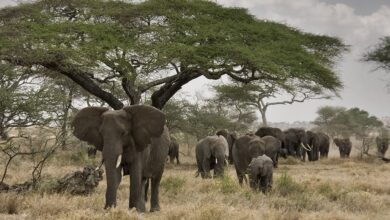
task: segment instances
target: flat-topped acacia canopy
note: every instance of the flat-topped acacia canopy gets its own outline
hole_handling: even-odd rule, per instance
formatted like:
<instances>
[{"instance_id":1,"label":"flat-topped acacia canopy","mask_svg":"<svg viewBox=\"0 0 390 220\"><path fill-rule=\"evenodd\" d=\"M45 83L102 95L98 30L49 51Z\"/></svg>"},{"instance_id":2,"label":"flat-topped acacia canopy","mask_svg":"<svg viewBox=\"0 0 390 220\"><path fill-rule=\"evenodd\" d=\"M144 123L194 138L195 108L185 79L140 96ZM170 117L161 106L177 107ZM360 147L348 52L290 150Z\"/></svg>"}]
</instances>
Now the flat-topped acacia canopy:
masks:
<instances>
[{"instance_id":1,"label":"flat-topped acacia canopy","mask_svg":"<svg viewBox=\"0 0 390 220\"><path fill-rule=\"evenodd\" d=\"M343 86L339 78L332 68L335 58L347 48L339 39L331 37L306 33L279 23L257 19L242 8L227 8L210 1L198 0L150 0L139 3L116 1L89 0L42 0L21 5L0 9L0 60L16 66L31 67L36 72L42 69L51 71L54 76L66 76L90 93L98 97L115 109L122 109L124 100L129 99L131 104L139 103L142 94L151 90L151 100L154 107L161 108L185 84L202 75L209 79L216 80L225 74L236 81L247 82L258 80L281 84L292 79L300 83L320 85L324 89L335 92Z\"/></svg>"}]
</instances>

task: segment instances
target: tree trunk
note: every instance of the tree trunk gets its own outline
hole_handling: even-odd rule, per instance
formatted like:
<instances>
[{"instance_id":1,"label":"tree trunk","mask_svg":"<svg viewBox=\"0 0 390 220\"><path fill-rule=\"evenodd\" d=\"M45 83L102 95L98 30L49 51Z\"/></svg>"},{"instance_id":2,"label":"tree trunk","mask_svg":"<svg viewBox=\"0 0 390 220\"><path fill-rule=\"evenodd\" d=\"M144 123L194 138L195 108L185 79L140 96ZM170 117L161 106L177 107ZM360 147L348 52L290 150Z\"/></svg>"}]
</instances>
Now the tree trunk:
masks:
<instances>
[{"instance_id":1,"label":"tree trunk","mask_svg":"<svg viewBox=\"0 0 390 220\"><path fill-rule=\"evenodd\" d=\"M60 135L61 145L61 146L63 150L66 146L67 128L67 125L69 116L69 112L72 106L73 96L73 92L71 88L70 87L66 102L63 109L64 113L61 130L61 137Z\"/></svg>"},{"instance_id":2,"label":"tree trunk","mask_svg":"<svg viewBox=\"0 0 390 220\"><path fill-rule=\"evenodd\" d=\"M259 108L260 114L261 112L262 121L263 125L261 126L266 126L264 127L268 126L266 115L266 108Z\"/></svg>"}]
</instances>

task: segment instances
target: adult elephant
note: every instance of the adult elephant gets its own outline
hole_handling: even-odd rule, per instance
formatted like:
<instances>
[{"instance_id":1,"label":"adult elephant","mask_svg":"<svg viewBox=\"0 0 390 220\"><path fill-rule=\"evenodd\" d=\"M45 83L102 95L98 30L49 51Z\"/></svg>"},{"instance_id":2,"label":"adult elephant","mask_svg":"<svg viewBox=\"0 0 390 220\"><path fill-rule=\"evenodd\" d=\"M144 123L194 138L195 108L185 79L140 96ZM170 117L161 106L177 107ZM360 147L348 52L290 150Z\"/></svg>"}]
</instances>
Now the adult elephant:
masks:
<instances>
[{"instance_id":1,"label":"adult elephant","mask_svg":"<svg viewBox=\"0 0 390 220\"><path fill-rule=\"evenodd\" d=\"M389 142L389 138L385 138L381 137L377 136L379 137L376 137L376 141L378 156L382 158L384 158L387 150L388 150Z\"/></svg>"},{"instance_id":2,"label":"adult elephant","mask_svg":"<svg viewBox=\"0 0 390 220\"><path fill-rule=\"evenodd\" d=\"M201 178L211 178L210 170L214 169L214 177L222 176L224 171L225 161L228 151L228 144L225 138L221 135L215 135L213 136L208 136L202 139L197 143L196 148L196 158L198 169L198 174L201 174Z\"/></svg>"},{"instance_id":3,"label":"adult elephant","mask_svg":"<svg viewBox=\"0 0 390 220\"><path fill-rule=\"evenodd\" d=\"M256 132L255 134L260 137L268 136L272 136L278 139L281 143L281 148L285 148L285 135L282 131L281 129L272 127L260 127Z\"/></svg>"},{"instance_id":4,"label":"adult elephant","mask_svg":"<svg viewBox=\"0 0 390 220\"><path fill-rule=\"evenodd\" d=\"M237 133L235 132L230 132L228 131L229 130L223 129L216 132L216 135L222 135L227 140L229 153L228 158L228 160L229 164L233 164L232 149L235 142L237 138Z\"/></svg>"},{"instance_id":5,"label":"adult elephant","mask_svg":"<svg viewBox=\"0 0 390 220\"><path fill-rule=\"evenodd\" d=\"M335 137L334 142L339 149L340 155L341 158L345 158L349 157L352 148L352 144L349 138L336 138Z\"/></svg>"},{"instance_id":6,"label":"adult elephant","mask_svg":"<svg viewBox=\"0 0 390 220\"><path fill-rule=\"evenodd\" d=\"M106 173L107 186L105 196L105 208L116 206L117 190L121 180L121 171L123 170L124 175L130 175L130 189L129 208L135 207L139 212L145 212L145 186L148 179L151 179L151 212L160 210L158 194L160 181L164 170L164 163L167 156L170 142L169 133L165 125L165 115L159 110L153 107L144 105L135 105L118 110L110 110L104 107L87 107L78 112L72 122L73 133L76 137L93 145L102 152Z\"/></svg>"},{"instance_id":7,"label":"adult elephant","mask_svg":"<svg viewBox=\"0 0 390 220\"><path fill-rule=\"evenodd\" d=\"M247 172L248 166L253 158L263 155L265 152L265 141L258 137L259 136L247 134L238 138L235 143L232 150L233 159L236 172L238 180L240 185L242 185L244 178L247 183L245 175Z\"/></svg>"},{"instance_id":8,"label":"adult elephant","mask_svg":"<svg viewBox=\"0 0 390 220\"><path fill-rule=\"evenodd\" d=\"M171 141L170 145L169 146L168 156L169 156L170 163L174 163L175 158L176 159L176 163L179 164L180 164L179 157L179 145L177 141L174 137L170 137Z\"/></svg>"},{"instance_id":9,"label":"adult elephant","mask_svg":"<svg viewBox=\"0 0 390 220\"><path fill-rule=\"evenodd\" d=\"M264 154L271 158L273 162L273 165L276 169L278 165L278 159L280 155L284 157L286 157L286 154L280 153L284 150L281 147L281 141L276 138L272 136L265 136L261 138L264 142L265 144L264 149L265 147L265 151Z\"/></svg>"},{"instance_id":10,"label":"adult elephant","mask_svg":"<svg viewBox=\"0 0 390 220\"><path fill-rule=\"evenodd\" d=\"M289 155L292 155L301 158L304 162L306 158L306 154L310 154L311 148L308 144L307 141L307 135L304 129L296 128L291 128L283 132L285 137L285 146L287 150Z\"/></svg>"},{"instance_id":11,"label":"adult elephant","mask_svg":"<svg viewBox=\"0 0 390 220\"><path fill-rule=\"evenodd\" d=\"M329 149L330 145L329 136L322 132L318 132L308 131L306 132L307 136L307 142L310 147L311 147L311 151L309 152L308 157L309 161L315 161L319 159L320 157L323 158L327 158L328 156Z\"/></svg>"}]
</instances>

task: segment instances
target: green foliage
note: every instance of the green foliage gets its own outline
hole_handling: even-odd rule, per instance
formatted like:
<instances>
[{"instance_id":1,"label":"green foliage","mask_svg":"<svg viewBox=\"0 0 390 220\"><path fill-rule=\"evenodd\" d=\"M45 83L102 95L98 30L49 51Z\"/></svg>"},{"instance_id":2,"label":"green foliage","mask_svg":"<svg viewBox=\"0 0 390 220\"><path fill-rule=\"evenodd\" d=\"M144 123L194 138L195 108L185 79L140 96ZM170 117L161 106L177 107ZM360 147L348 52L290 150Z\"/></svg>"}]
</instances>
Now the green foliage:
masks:
<instances>
[{"instance_id":1,"label":"green foliage","mask_svg":"<svg viewBox=\"0 0 390 220\"><path fill-rule=\"evenodd\" d=\"M238 186L235 180L231 179L228 175L223 175L222 177L218 178L218 186L220 191L224 194L230 194L238 192L239 190Z\"/></svg>"},{"instance_id":2,"label":"green foliage","mask_svg":"<svg viewBox=\"0 0 390 220\"><path fill-rule=\"evenodd\" d=\"M56 119L58 108L62 103L64 99L64 95L52 84L45 82L45 78L33 76L29 74L29 68L17 67L4 63L0 63L0 136L4 134L8 128L17 127L26 127L36 125L45 125Z\"/></svg>"},{"instance_id":3,"label":"green foliage","mask_svg":"<svg viewBox=\"0 0 390 220\"><path fill-rule=\"evenodd\" d=\"M186 180L183 178L169 176L167 177L162 179L161 184L162 187L165 191L174 195L177 195L182 189L184 185Z\"/></svg>"},{"instance_id":4,"label":"green foliage","mask_svg":"<svg viewBox=\"0 0 390 220\"><path fill-rule=\"evenodd\" d=\"M357 108L346 109L342 107L325 106L320 108L317 112L318 116L313 123L320 127L318 128L333 136L341 135L347 137L354 135L357 137L363 137L367 135L369 131L380 128L384 125L379 119L374 116L370 116L368 112Z\"/></svg>"},{"instance_id":5,"label":"green foliage","mask_svg":"<svg viewBox=\"0 0 390 220\"><path fill-rule=\"evenodd\" d=\"M233 131L238 131L247 129L248 127L254 120L246 121L237 121L235 117L229 111L229 109L212 102L200 101L194 104L191 103L186 100L171 99L167 104L163 110L166 115L167 125L174 133L179 132L183 132L191 135L195 137L199 140L206 136L215 134L219 129L227 129Z\"/></svg>"},{"instance_id":6,"label":"green foliage","mask_svg":"<svg viewBox=\"0 0 390 220\"><path fill-rule=\"evenodd\" d=\"M283 84L289 80L309 86L318 85L333 92L341 87L340 79L331 69L336 57L346 50L346 46L337 38L306 33L283 24L257 19L242 8L226 8L211 1L201 0L149 0L136 3L125 1L83 0L40 0L0 10L0 18L2 25L0 31L0 60L19 66L29 67L34 66L51 71L54 78L60 75L70 77L85 89L114 106L115 101L121 102L125 97L129 97L132 103L139 102L142 94L154 88L152 103L161 107L185 84L202 75L209 79L215 80L227 74L235 80L246 82L254 80Z\"/></svg>"},{"instance_id":7,"label":"green foliage","mask_svg":"<svg viewBox=\"0 0 390 220\"><path fill-rule=\"evenodd\" d=\"M284 173L275 181L276 185L275 191L282 196L286 196L297 193L302 193L304 190L303 186L300 184L294 181L292 177L285 173Z\"/></svg>"},{"instance_id":8,"label":"green foliage","mask_svg":"<svg viewBox=\"0 0 390 220\"><path fill-rule=\"evenodd\" d=\"M375 62L379 67L384 69L388 71L390 70L390 36L386 36L382 38L381 38L379 43L377 44L373 50L364 55L364 60L367 61Z\"/></svg>"}]
</instances>

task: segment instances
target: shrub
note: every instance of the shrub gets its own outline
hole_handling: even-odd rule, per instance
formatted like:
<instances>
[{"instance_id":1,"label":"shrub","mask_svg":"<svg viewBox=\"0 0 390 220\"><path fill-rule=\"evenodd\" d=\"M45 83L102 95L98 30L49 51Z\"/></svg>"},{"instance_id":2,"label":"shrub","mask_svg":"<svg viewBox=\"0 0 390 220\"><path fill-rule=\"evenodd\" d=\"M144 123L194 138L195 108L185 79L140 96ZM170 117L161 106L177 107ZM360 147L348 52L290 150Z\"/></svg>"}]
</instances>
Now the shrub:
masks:
<instances>
[{"instance_id":1,"label":"shrub","mask_svg":"<svg viewBox=\"0 0 390 220\"><path fill-rule=\"evenodd\" d=\"M234 193L238 191L238 188L236 184L228 175L224 175L223 177L219 178L218 178L220 189L220 191L224 194L230 194Z\"/></svg>"},{"instance_id":2,"label":"shrub","mask_svg":"<svg viewBox=\"0 0 390 220\"><path fill-rule=\"evenodd\" d=\"M293 180L293 178L285 173L275 181L276 188L274 189L282 196L286 196L290 194L296 193L300 193L304 191L303 186Z\"/></svg>"},{"instance_id":3,"label":"shrub","mask_svg":"<svg viewBox=\"0 0 390 220\"><path fill-rule=\"evenodd\" d=\"M177 195L182 189L184 185L186 179L177 177L169 176L165 178L161 181L161 186L165 191L174 194L172 195Z\"/></svg>"}]
</instances>

